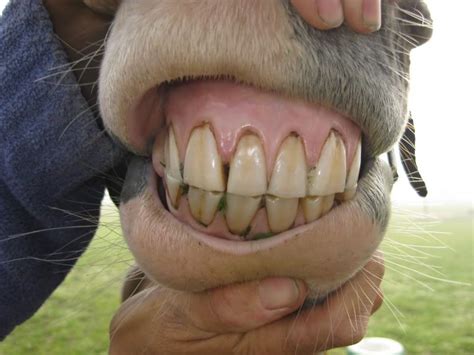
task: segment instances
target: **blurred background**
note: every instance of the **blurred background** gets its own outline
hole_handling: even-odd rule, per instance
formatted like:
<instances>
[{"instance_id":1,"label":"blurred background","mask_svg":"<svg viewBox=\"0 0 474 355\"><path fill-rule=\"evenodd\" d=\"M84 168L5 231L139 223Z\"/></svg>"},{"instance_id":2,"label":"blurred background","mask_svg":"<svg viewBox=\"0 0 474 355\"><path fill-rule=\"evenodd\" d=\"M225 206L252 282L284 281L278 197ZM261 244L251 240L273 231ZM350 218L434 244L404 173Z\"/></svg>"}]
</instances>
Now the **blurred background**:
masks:
<instances>
[{"instance_id":1,"label":"blurred background","mask_svg":"<svg viewBox=\"0 0 474 355\"><path fill-rule=\"evenodd\" d=\"M392 222L382 247L386 254L387 273L384 281L385 303L381 311L374 316L369 326L369 335L393 338L402 343L410 354L474 354L474 343L473 236L474 190L473 145L474 115L472 107L474 100L474 57L472 20L474 15L474 2L470 0L428 0L434 20L434 36L430 42L413 52L410 104L417 130L417 154L420 170L428 186L429 194L426 199L420 199L409 186L399 165L400 178L392 194L394 205ZM108 335L108 324L119 303L119 291L123 275L132 260L121 237L117 212L110 202L104 202L101 227L90 248L64 283L33 318L17 329L0 347L0 354L99 354L107 353ZM346 350L338 349L329 354L344 354ZM0 0L0 12L8 1Z\"/></svg>"}]
</instances>

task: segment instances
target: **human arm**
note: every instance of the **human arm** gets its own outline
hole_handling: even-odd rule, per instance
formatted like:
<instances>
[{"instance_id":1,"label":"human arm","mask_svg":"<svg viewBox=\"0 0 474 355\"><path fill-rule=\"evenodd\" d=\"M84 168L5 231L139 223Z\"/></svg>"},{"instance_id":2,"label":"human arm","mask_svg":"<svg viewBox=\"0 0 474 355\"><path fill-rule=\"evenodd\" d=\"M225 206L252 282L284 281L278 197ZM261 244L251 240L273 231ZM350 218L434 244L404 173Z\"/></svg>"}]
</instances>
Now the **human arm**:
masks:
<instances>
[{"instance_id":1,"label":"human arm","mask_svg":"<svg viewBox=\"0 0 474 355\"><path fill-rule=\"evenodd\" d=\"M124 153L118 148L98 125L96 117L90 109L79 88L74 74L68 71L70 61L55 33L48 13L40 0L17 0L10 3L3 15L0 25L0 135L0 338L4 338L17 325L29 318L63 280L96 231L100 206L104 191L105 181L102 176L123 159Z\"/></svg>"}]
</instances>

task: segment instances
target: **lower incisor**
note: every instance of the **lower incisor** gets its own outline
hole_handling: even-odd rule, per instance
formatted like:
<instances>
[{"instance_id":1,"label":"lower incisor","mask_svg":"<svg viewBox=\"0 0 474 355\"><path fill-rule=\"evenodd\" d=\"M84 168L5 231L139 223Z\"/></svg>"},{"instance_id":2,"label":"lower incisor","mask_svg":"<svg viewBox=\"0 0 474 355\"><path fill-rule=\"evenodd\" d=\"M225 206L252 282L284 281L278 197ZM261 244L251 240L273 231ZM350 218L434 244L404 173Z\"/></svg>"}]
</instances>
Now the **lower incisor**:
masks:
<instances>
[{"instance_id":1,"label":"lower incisor","mask_svg":"<svg viewBox=\"0 0 474 355\"><path fill-rule=\"evenodd\" d=\"M226 194L226 220L228 228L232 233L240 235L246 231L250 225L260 206L262 197L249 197L230 194Z\"/></svg>"},{"instance_id":2,"label":"lower incisor","mask_svg":"<svg viewBox=\"0 0 474 355\"><path fill-rule=\"evenodd\" d=\"M212 223L216 214L221 200L224 195L223 193L210 192L199 189L198 188L190 187L188 193L188 200L191 213L196 220L202 224L206 226Z\"/></svg>"},{"instance_id":3,"label":"lower incisor","mask_svg":"<svg viewBox=\"0 0 474 355\"><path fill-rule=\"evenodd\" d=\"M277 197L271 196L266 196L266 209L268 222L271 232L275 233L279 233L290 229L293 225L297 215L298 209L298 198L289 199L285 199Z\"/></svg>"}]
</instances>

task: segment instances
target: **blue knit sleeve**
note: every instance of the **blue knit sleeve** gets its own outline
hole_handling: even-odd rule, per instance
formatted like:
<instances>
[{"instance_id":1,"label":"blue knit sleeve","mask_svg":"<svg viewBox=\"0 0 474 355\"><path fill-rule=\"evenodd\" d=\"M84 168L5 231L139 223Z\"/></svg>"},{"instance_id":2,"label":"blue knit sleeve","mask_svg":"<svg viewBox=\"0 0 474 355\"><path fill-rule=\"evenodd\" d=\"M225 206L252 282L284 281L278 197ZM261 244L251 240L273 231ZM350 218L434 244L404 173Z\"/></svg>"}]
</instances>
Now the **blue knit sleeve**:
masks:
<instances>
[{"instance_id":1,"label":"blue knit sleeve","mask_svg":"<svg viewBox=\"0 0 474 355\"><path fill-rule=\"evenodd\" d=\"M32 316L64 278L88 244L95 232L104 190L104 180L101 175L123 160L124 154L98 126L81 93L74 75L70 73L57 77L47 79L53 68L67 68L68 60L60 41L55 37L50 19L40 0L12 0L4 12L0 24L0 340L10 333L14 327Z\"/></svg>"}]
</instances>

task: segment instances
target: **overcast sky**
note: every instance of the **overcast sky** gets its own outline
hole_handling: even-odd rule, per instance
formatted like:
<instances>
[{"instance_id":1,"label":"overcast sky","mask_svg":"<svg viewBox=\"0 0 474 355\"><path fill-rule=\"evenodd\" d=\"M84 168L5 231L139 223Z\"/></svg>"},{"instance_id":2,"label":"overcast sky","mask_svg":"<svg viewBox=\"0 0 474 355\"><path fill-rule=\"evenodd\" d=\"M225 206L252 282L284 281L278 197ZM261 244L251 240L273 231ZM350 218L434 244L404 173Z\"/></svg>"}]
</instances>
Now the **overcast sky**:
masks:
<instances>
[{"instance_id":1,"label":"overcast sky","mask_svg":"<svg viewBox=\"0 0 474 355\"><path fill-rule=\"evenodd\" d=\"M474 180L473 158L474 148L473 123L474 115L473 108L474 98L474 62L472 18L474 14L474 0L430 0L429 3L434 20L434 35L431 41L413 52L411 106L417 127L418 158L421 172L424 176L430 191L429 201L438 203L443 201L472 203L474 196L473 184ZM393 193L394 200L416 200L416 196L407 188L407 184L400 182Z\"/></svg>"},{"instance_id":2,"label":"overcast sky","mask_svg":"<svg viewBox=\"0 0 474 355\"><path fill-rule=\"evenodd\" d=\"M426 45L414 51L412 59L412 79L411 106L417 127L418 158L421 172L426 180L430 192L427 202L438 204L446 202L455 203L472 204L474 197L473 183L474 179L473 159L474 147L474 114L472 109L474 101L474 72L472 68L474 61L472 18L474 14L474 0L428 0L435 22L435 31L432 41ZM422 204L408 185L403 174L394 190L393 196L394 202ZM0 8L4 7L6 0L0 0Z\"/></svg>"}]
</instances>

